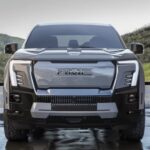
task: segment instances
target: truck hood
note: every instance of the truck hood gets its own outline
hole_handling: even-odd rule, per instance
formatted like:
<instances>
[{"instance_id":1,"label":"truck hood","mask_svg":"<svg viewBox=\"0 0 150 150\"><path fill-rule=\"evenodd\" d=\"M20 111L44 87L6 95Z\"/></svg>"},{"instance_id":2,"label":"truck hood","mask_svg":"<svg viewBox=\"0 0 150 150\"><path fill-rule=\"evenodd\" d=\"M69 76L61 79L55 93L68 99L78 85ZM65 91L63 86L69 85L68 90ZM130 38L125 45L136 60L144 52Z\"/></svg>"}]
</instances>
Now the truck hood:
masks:
<instances>
[{"instance_id":1,"label":"truck hood","mask_svg":"<svg viewBox=\"0 0 150 150\"><path fill-rule=\"evenodd\" d=\"M72 50L61 50L36 49L19 49L11 58L11 59L24 60L40 60L59 61L90 61L113 60L132 60L136 59L136 57L132 51L128 49L124 49L120 50L116 49L102 50L90 49Z\"/></svg>"}]
</instances>

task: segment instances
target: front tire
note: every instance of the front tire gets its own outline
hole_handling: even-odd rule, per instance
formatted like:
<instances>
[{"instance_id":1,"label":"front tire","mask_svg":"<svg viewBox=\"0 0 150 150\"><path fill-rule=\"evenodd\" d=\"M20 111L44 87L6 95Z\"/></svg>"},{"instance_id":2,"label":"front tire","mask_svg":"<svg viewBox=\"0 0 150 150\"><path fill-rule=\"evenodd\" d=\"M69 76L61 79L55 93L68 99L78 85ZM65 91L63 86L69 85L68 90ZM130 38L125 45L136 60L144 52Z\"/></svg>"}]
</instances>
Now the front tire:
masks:
<instances>
[{"instance_id":1,"label":"front tire","mask_svg":"<svg viewBox=\"0 0 150 150\"><path fill-rule=\"evenodd\" d=\"M39 138L43 137L45 130L42 128L37 128L33 130L32 131L33 137L36 139L41 139Z\"/></svg>"},{"instance_id":2,"label":"front tire","mask_svg":"<svg viewBox=\"0 0 150 150\"><path fill-rule=\"evenodd\" d=\"M134 141L139 141L143 138L145 127L145 110L146 109L142 110L139 116L139 119L136 124L128 129L123 131L121 134L121 139L125 140Z\"/></svg>"},{"instance_id":3,"label":"front tire","mask_svg":"<svg viewBox=\"0 0 150 150\"><path fill-rule=\"evenodd\" d=\"M28 137L28 130L22 129L17 129L17 126L16 128L14 120L11 120L8 116L8 114L6 110L4 112L4 130L6 138L10 141L27 141Z\"/></svg>"}]
</instances>

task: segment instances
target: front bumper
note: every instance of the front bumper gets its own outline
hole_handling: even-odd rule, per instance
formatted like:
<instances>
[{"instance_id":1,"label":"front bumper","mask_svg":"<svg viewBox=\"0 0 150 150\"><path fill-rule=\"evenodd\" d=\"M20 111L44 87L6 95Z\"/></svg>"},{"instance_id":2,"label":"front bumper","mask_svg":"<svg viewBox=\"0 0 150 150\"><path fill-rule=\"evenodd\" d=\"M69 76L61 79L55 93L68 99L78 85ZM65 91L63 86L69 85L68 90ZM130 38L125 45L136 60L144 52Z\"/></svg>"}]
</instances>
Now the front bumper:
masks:
<instances>
[{"instance_id":1,"label":"front bumper","mask_svg":"<svg viewBox=\"0 0 150 150\"><path fill-rule=\"evenodd\" d=\"M14 102L10 100L10 106L9 110L7 110L9 118L15 121L19 128L26 128L43 127L47 128L54 127L99 127L97 128L105 127L103 128L112 127L117 127L115 126L123 127L130 126L138 121L139 115L142 112L139 109L138 91L136 87L130 88L117 90L111 95L91 96L93 97L85 96L44 96L36 96L32 90L22 89L13 89L13 92L11 94L20 94L20 102ZM134 94L136 99L132 102L129 102L129 94ZM64 105L59 105L62 104Z\"/></svg>"},{"instance_id":2,"label":"front bumper","mask_svg":"<svg viewBox=\"0 0 150 150\"><path fill-rule=\"evenodd\" d=\"M57 111L52 110L52 103L33 103L31 110L31 114L33 118L41 118L45 119L49 117L50 116L64 116L68 117L75 116L81 117L86 116L98 116L103 119L110 118L116 118L118 113L118 109L117 108L116 103L112 102L114 103L106 103L88 104L55 104L55 107L58 107L53 109L57 109ZM92 110L92 105L94 108L94 104L97 108L96 109L92 111L88 110L90 107ZM72 109L76 109L77 110L70 110ZM68 111L65 109L69 109ZM80 110L77 109L79 109L80 107Z\"/></svg>"}]
</instances>

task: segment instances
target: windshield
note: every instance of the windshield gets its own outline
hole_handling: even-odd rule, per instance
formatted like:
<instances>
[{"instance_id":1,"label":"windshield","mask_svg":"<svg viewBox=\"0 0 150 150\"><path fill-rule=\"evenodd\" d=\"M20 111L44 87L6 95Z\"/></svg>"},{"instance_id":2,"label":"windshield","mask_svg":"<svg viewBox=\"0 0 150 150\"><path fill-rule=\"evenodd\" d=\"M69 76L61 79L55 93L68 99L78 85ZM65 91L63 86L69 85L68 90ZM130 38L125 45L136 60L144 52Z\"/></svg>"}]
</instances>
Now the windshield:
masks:
<instances>
[{"instance_id":1,"label":"windshield","mask_svg":"<svg viewBox=\"0 0 150 150\"><path fill-rule=\"evenodd\" d=\"M88 25L46 25L44 26L38 26L34 28L29 37L25 45L25 48L46 48L51 49L51 48L55 49L68 48L103 48L112 49L110 48L117 49L121 49L125 48L117 33L111 26Z\"/></svg>"}]
</instances>

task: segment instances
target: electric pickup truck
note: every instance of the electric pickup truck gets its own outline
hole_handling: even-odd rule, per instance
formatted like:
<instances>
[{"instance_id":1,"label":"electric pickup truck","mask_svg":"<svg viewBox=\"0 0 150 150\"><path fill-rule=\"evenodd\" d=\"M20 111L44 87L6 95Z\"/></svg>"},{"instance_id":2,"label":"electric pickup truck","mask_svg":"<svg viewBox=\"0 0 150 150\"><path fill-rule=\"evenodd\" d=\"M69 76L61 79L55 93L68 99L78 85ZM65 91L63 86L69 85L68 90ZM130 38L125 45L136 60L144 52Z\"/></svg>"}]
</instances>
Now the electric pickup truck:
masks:
<instances>
[{"instance_id":1,"label":"electric pickup truck","mask_svg":"<svg viewBox=\"0 0 150 150\"><path fill-rule=\"evenodd\" d=\"M118 130L121 138L134 141L139 140L143 137L145 122L144 83L144 75L142 66L136 55L143 54L143 45L135 42L130 44L130 48L127 48L122 39L117 32L111 25L83 24L41 24L35 26L24 43L21 49L18 49L17 43L10 43L5 46L5 53L12 54L6 65L4 73L4 126L5 134L8 140L27 140L29 132L36 130L41 132L47 129L60 128L93 128L116 129Z\"/></svg>"}]
</instances>

